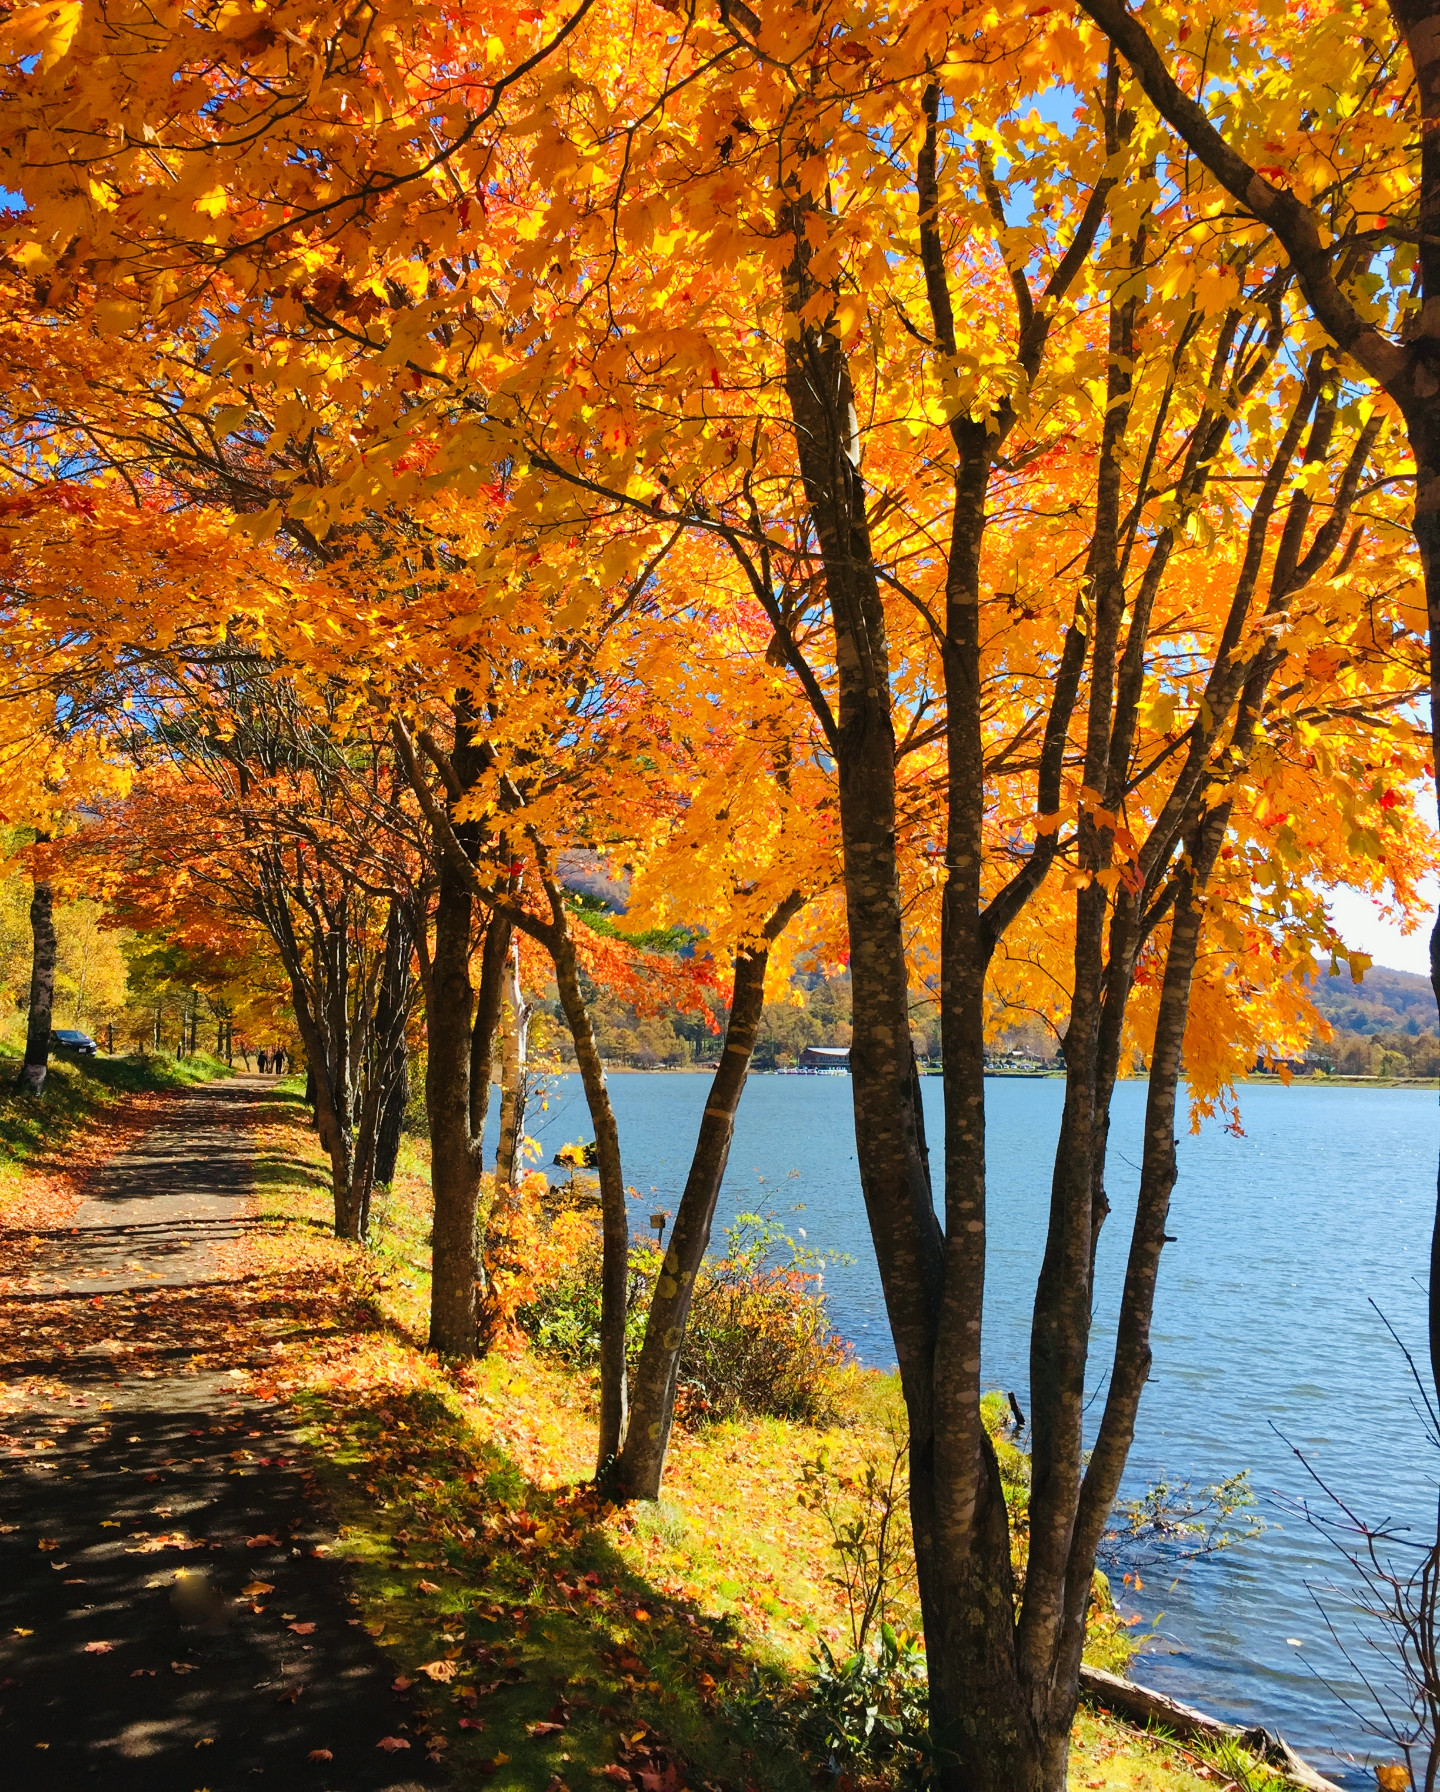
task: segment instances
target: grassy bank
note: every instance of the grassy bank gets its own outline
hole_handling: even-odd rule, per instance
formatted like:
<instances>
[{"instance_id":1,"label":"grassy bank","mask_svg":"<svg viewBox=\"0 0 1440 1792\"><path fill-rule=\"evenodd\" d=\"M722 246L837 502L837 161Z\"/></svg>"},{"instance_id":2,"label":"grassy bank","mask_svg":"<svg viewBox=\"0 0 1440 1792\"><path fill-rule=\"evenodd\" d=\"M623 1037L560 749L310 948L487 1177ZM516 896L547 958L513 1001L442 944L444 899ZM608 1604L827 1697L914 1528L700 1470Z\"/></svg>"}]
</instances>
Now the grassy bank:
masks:
<instances>
[{"instance_id":1,"label":"grassy bank","mask_svg":"<svg viewBox=\"0 0 1440 1792\"><path fill-rule=\"evenodd\" d=\"M231 1074L224 1062L202 1053L180 1061L168 1056L78 1058L60 1054L52 1055L44 1090L38 1097L18 1092L14 1086L22 1062L18 1056L0 1054L0 1176L13 1172L34 1156L60 1146L125 1096L179 1088Z\"/></svg>"},{"instance_id":2,"label":"grassy bank","mask_svg":"<svg viewBox=\"0 0 1440 1792\"><path fill-rule=\"evenodd\" d=\"M457 1779L534 1792L576 1792L592 1778L653 1792L736 1786L792 1792L814 1783L814 1762L760 1739L747 1717L757 1693L785 1700L806 1683L821 1642L843 1658L851 1635L830 1529L801 1495L817 1459L853 1473L891 1441L896 1397L889 1377L852 1375L842 1422L823 1429L770 1420L737 1420L678 1435L662 1503L617 1509L588 1486L595 1428L594 1379L520 1349L447 1373L423 1352L428 1289L424 1161L408 1144L395 1190L380 1207L374 1248L362 1254L323 1235L329 1207L324 1166L293 1094L280 1089L262 1133L259 1188L269 1227L246 1243L247 1269L276 1295L288 1284L297 1301L323 1295L324 1326L296 1324L272 1343L254 1391L287 1402L302 1424L351 1578L357 1616L390 1653L413 1714L396 1718L399 1741L448 1762ZM1235 1780L1167 1741L1083 1712L1076 1733L1072 1785L1151 1792L1196 1792Z\"/></svg>"}]
</instances>

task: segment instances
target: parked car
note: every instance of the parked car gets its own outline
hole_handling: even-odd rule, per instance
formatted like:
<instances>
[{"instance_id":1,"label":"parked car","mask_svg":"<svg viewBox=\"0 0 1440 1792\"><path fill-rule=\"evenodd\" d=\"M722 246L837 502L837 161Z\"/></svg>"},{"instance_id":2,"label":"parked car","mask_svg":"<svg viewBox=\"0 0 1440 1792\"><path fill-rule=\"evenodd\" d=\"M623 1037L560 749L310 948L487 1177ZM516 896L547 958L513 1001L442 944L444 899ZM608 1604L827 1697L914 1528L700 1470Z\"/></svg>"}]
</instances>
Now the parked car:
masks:
<instances>
[{"instance_id":1,"label":"parked car","mask_svg":"<svg viewBox=\"0 0 1440 1792\"><path fill-rule=\"evenodd\" d=\"M51 1038L52 1049L71 1051L80 1055L93 1056L99 1049L96 1040L86 1033L77 1029L57 1029L52 1031Z\"/></svg>"}]
</instances>

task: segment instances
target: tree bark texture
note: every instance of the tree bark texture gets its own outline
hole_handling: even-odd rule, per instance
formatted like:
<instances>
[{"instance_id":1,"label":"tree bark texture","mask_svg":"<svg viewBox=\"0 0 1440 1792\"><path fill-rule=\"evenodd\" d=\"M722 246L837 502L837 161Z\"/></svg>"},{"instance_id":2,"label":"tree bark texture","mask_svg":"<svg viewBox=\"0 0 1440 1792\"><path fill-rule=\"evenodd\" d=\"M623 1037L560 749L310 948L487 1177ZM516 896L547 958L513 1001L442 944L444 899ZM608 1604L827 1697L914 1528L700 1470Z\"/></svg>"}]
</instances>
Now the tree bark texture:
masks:
<instances>
[{"instance_id":1,"label":"tree bark texture","mask_svg":"<svg viewBox=\"0 0 1440 1792\"><path fill-rule=\"evenodd\" d=\"M580 982L577 956L558 887L546 878L555 924L548 940L561 1004L569 1027L595 1136L602 1212L602 1309L600 1339L600 1403L597 1475L606 1476L613 1470L626 1436L628 1412L628 1382L626 1358L626 1327L629 1271L629 1229L618 1129L602 1063Z\"/></svg>"},{"instance_id":2,"label":"tree bark texture","mask_svg":"<svg viewBox=\"0 0 1440 1792\"><path fill-rule=\"evenodd\" d=\"M746 1082L764 1005L764 989L770 949L803 900L796 894L771 917L760 944L736 954L730 1010L721 1060L709 1091L690 1168L652 1300L634 1380L629 1423L616 1477L619 1488L632 1498L658 1499L673 1420L678 1371L695 1281L708 1244L733 1134L735 1117Z\"/></svg>"},{"instance_id":3,"label":"tree bark texture","mask_svg":"<svg viewBox=\"0 0 1440 1792\"><path fill-rule=\"evenodd\" d=\"M1174 1167L1173 1104L1208 874L1227 822L1225 805L1206 811L1207 791L1241 770L1274 658L1269 646L1245 646L1270 522L1307 419L1322 397L1324 367L1314 361L1253 510L1251 538L1206 690L1206 723L1197 722L1168 800L1137 858L1115 866L1115 838L1133 758L1151 612L1173 538L1159 530L1126 623L1127 574L1141 511L1122 524L1122 479L1144 255L1143 224L1111 260L1109 384L1084 603L1061 649L1039 757L1039 811L1058 823L1062 774L1082 691L1079 779L1087 792L1068 848L1079 872L1064 1119L1032 1327L1033 1478L1025 1588L1016 1588L999 1469L979 1416L985 1225L983 992L993 946L1055 861L1054 826L987 906L981 876L986 771L981 723L981 560L990 470L1015 418L1006 400L986 419L952 419L956 479L943 620L948 766L941 984L946 1109L944 1233L934 1222L909 1077L906 971L894 904L895 751L848 376L835 336L815 321L808 243L820 206L790 193L781 215L794 244L787 285L787 388L802 476L823 559L838 683L837 762L855 1019L852 1059L860 1170L910 1417L912 1514L930 1677L931 1731L939 1783L950 1792L1062 1792L1097 1544L1118 1487L1148 1366L1148 1330ZM1083 1427L1096 1239L1106 1212L1104 1169L1110 1107L1138 950L1166 918L1171 924L1143 1179L1103 1442L1086 1468ZM1178 490L1182 506L1198 499L1246 387L1274 360L1283 326L1237 348L1222 329L1215 398L1194 424ZM1014 269L1020 366L1033 380L1042 360L1048 317L1094 245L1112 181L1105 175L1042 296ZM921 250L937 348L954 355L955 331L937 217L938 88L930 89L918 176ZM1272 614L1331 554L1369 444L1359 443L1328 520L1302 556L1309 498L1293 497L1265 610ZM1128 131L1113 57L1105 88L1105 133L1112 166ZM1330 432L1321 405L1306 454L1325 455Z\"/></svg>"},{"instance_id":4,"label":"tree bark texture","mask_svg":"<svg viewBox=\"0 0 1440 1792\"><path fill-rule=\"evenodd\" d=\"M1244 210L1270 229L1284 250L1312 312L1338 348L1348 355L1394 400L1404 418L1416 465L1414 534L1421 561L1426 600L1432 712L1432 751L1440 747L1440 118L1440 0L1391 0L1390 13L1414 70L1419 116L1419 190L1414 219L1420 278L1421 309L1401 341L1386 334L1353 301L1337 276L1337 265L1351 265L1332 239L1328 214L1323 220L1287 186L1273 184L1232 147L1203 109L1174 79L1143 23L1119 0L1081 0L1082 6L1126 58L1157 111ZM1432 1229L1428 1319L1432 1379L1440 1396L1440 1168L1437 1164L1437 1203ZM1440 922L1438 918L1431 936L1431 982L1440 1000Z\"/></svg>"},{"instance_id":5,"label":"tree bark texture","mask_svg":"<svg viewBox=\"0 0 1440 1792\"><path fill-rule=\"evenodd\" d=\"M497 1190L515 1188L523 1166L522 1160L526 1109L528 1062L528 1038L531 1010L521 987L518 942L512 942L505 980L504 1013L501 1035L501 1107L495 1177Z\"/></svg>"},{"instance_id":6,"label":"tree bark texture","mask_svg":"<svg viewBox=\"0 0 1440 1792\"><path fill-rule=\"evenodd\" d=\"M53 1000L57 948L53 914L53 887L47 879L36 879L29 914L32 936L32 966L25 1052L17 1084L22 1092L38 1095L43 1091L47 1077L53 1019Z\"/></svg>"},{"instance_id":7,"label":"tree bark texture","mask_svg":"<svg viewBox=\"0 0 1440 1792\"><path fill-rule=\"evenodd\" d=\"M402 1042L397 1069L393 1077L382 1109L377 1138L375 1180L378 1186L388 1187L394 1180L410 1092L409 1055Z\"/></svg>"}]
</instances>

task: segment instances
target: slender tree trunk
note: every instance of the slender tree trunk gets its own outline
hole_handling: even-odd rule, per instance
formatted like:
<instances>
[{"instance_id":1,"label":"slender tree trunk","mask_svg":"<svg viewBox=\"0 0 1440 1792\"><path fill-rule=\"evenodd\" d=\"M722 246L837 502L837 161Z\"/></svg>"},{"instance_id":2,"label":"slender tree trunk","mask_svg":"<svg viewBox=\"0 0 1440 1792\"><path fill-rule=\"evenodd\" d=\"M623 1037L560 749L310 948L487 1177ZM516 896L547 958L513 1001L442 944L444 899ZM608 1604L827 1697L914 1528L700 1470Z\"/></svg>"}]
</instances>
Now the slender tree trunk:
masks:
<instances>
[{"instance_id":1,"label":"slender tree trunk","mask_svg":"<svg viewBox=\"0 0 1440 1792\"><path fill-rule=\"evenodd\" d=\"M532 1009L524 997L520 979L518 942L512 942L506 981L506 1017L502 1029L501 1072L502 1093L499 1136L495 1173L496 1190L513 1189L517 1184L522 1167L528 1059L528 1031Z\"/></svg>"},{"instance_id":2,"label":"slender tree trunk","mask_svg":"<svg viewBox=\"0 0 1440 1792\"><path fill-rule=\"evenodd\" d=\"M579 979L577 958L557 889L547 881L555 923L549 943L561 1002L574 1045L596 1141L602 1212L602 1310L600 1340L600 1417L596 1475L608 1475L618 1457L626 1436L628 1398L626 1352L626 1328L629 1263L629 1229L618 1131L601 1058Z\"/></svg>"},{"instance_id":3,"label":"slender tree trunk","mask_svg":"<svg viewBox=\"0 0 1440 1792\"><path fill-rule=\"evenodd\" d=\"M477 1148L481 1147L489 1116L495 1065L495 1045L501 1030L508 966L513 940L513 922L503 911L492 916L486 931L482 954L482 971L471 1045L470 1102L470 1126Z\"/></svg>"},{"instance_id":4,"label":"slender tree trunk","mask_svg":"<svg viewBox=\"0 0 1440 1792\"><path fill-rule=\"evenodd\" d=\"M22 1092L38 1095L43 1091L47 1077L53 1014L53 1001L56 955L56 938L53 915L53 888L48 880L40 879L35 881L30 911L33 951L25 1053L17 1085Z\"/></svg>"},{"instance_id":5,"label":"slender tree trunk","mask_svg":"<svg viewBox=\"0 0 1440 1792\"><path fill-rule=\"evenodd\" d=\"M733 1135L735 1117L748 1075L764 1003L764 989L770 947L802 903L797 894L767 924L762 944L736 955L731 1005L720 1066L711 1084L689 1172L652 1302L635 1376L630 1420L617 1471L617 1484L629 1497L658 1499L673 1420L676 1383L695 1280L707 1247Z\"/></svg>"},{"instance_id":6,"label":"slender tree trunk","mask_svg":"<svg viewBox=\"0 0 1440 1792\"><path fill-rule=\"evenodd\" d=\"M410 1092L409 1055L402 1040L398 1055L398 1066L391 1080L382 1111L377 1142L375 1180L381 1186L387 1187L393 1184Z\"/></svg>"},{"instance_id":7,"label":"slender tree trunk","mask_svg":"<svg viewBox=\"0 0 1440 1792\"><path fill-rule=\"evenodd\" d=\"M442 858L436 907L434 943L426 1007L427 1033L426 1100L431 1146L431 1174L434 1204L430 1349L452 1359L473 1356L476 1348L477 1217L482 1158L471 1128L471 1070L474 999L469 970L473 904L467 880Z\"/></svg>"},{"instance_id":8,"label":"slender tree trunk","mask_svg":"<svg viewBox=\"0 0 1440 1792\"><path fill-rule=\"evenodd\" d=\"M358 1135L356 1157L364 1188L360 1199L362 1236L367 1236L370 1198L376 1183L388 1185L393 1178L408 1085L405 1036L413 994L411 939L402 903L392 898L387 916L383 957L365 1061L366 1096Z\"/></svg>"},{"instance_id":9,"label":"slender tree trunk","mask_svg":"<svg viewBox=\"0 0 1440 1792\"><path fill-rule=\"evenodd\" d=\"M354 1140L351 1119L338 1098L336 1070L330 1042L317 1023L303 978L293 966L289 966L293 1006L307 1061L307 1097L311 1103L317 1136L330 1161L335 1236L359 1241L359 1214L353 1209L351 1197L354 1167Z\"/></svg>"}]
</instances>

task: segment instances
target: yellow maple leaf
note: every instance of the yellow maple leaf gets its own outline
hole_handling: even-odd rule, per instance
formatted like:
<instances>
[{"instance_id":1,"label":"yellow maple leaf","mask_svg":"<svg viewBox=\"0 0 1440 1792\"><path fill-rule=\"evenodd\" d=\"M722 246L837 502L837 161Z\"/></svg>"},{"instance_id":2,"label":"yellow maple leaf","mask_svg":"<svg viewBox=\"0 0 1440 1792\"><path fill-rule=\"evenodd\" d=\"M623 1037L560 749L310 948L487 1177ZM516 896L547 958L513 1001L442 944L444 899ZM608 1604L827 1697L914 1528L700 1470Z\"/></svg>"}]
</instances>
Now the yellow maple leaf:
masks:
<instances>
[{"instance_id":1,"label":"yellow maple leaf","mask_svg":"<svg viewBox=\"0 0 1440 1792\"><path fill-rule=\"evenodd\" d=\"M12 50L17 59L39 55L41 72L48 72L68 53L79 26L83 11L81 0L63 0L58 4L32 6L17 11L0 30L0 43Z\"/></svg>"}]
</instances>

